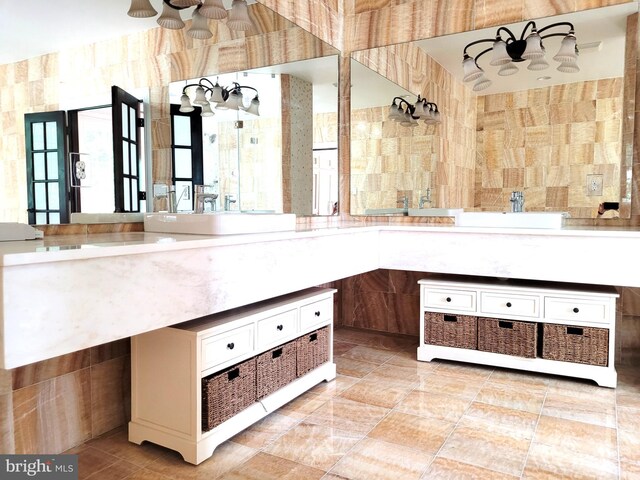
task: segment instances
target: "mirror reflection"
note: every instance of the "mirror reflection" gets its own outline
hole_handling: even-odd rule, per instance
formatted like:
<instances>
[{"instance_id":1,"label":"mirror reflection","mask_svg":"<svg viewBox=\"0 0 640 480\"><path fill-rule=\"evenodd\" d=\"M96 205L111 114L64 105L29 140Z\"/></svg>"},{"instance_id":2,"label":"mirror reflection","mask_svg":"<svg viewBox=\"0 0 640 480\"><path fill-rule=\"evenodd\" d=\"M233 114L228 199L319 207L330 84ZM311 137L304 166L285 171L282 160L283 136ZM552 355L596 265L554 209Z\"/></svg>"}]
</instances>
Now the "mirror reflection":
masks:
<instances>
[{"instance_id":1,"label":"mirror reflection","mask_svg":"<svg viewBox=\"0 0 640 480\"><path fill-rule=\"evenodd\" d=\"M558 71L552 58L560 48L564 36L543 39L549 68L541 70L527 68L529 62L510 62L507 69L519 68L513 75L498 74L505 64L491 66L493 53L489 50L476 63L491 84L488 88L472 90L479 78L471 78L472 68L462 66L464 47L483 38L494 38L499 27L353 53L351 57L368 67L368 78L373 79L380 73L415 96L420 93L430 96L440 107L442 124L420 148L383 137L379 147L370 142L365 150L355 131L355 126L388 132L391 121L381 113L376 119L380 126L362 125L365 119L358 110L352 111L352 214L367 214L368 209L399 208L398 199L408 193L411 208L418 208L421 195L415 191L426 187L415 178L430 175L431 207L484 211L511 211L512 192L522 192L523 211L566 211L574 218L596 218L600 204L619 202L626 194L627 164L622 162L623 105L625 96L633 98L635 85L624 83L626 17L637 11L637 4L626 4L536 20L538 29L555 22L570 22L574 25L579 55L577 61L580 72ZM404 171L393 184L386 177L387 157L397 155L418 169ZM470 58L493 46L488 43L469 48ZM506 26L520 36L527 22ZM368 167L370 176L365 183L360 176ZM421 166L417 158L429 158ZM353 86L352 96L359 94Z\"/></svg>"},{"instance_id":2,"label":"mirror reflection","mask_svg":"<svg viewBox=\"0 0 640 480\"><path fill-rule=\"evenodd\" d=\"M338 198L337 151L337 55L297 62L176 82L170 84L170 96L172 123L173 183L175 190L176 211L198 211L193 191L195 185L202 185L211 196L202 211L235 211L281 213L295 213L299 215L332 215ZM242 85L243 103L228 104L238 87ZM207 86L201 93L205 99L198 105L195 83ZM191 112L185 105L184 91L195 108ZM228 85L226 102L219 95Z\"/></svg>"}]
</instances>

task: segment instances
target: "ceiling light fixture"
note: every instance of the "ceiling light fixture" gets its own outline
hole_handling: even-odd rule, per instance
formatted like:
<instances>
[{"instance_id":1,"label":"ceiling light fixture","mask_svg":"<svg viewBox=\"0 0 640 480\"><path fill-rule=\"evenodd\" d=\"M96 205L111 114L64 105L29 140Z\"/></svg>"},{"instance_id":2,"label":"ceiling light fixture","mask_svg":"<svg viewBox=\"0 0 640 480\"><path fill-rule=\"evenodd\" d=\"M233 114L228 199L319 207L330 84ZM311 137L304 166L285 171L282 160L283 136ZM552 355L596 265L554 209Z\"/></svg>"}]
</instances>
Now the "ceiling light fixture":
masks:
<instances>
[{"instance_id":1,"label":"ceiling light fixture","mask_svg":"<svg viewBox=\"0 0 640 480\"><path fill-rule=\"evenodd\" d=\"M212 106L220 110L230 109L237 110L243 110L254 115L259 116L259 109L260 103L257 90L249 86L243 86L234 81L231 86L225 87L220 86L217 80L215 84L207 78L201 78L198 83L188 84L183 87L181 99L181 105L179 111L183 113L187 113L195 110L195 106L202 108L201 115L203 117L214 116ZM254 91L255 95L247 107L244 104L243 89L249 89ZM195 97L192 101L187 92L191 87L195 87Z\"/></svg>"},{"instance_id":2,"label":"ceiling light fixture","mask_svg":"<svg viewBox=\"0 0 640 480\"><path fill-rule=\"evenodd\" d=\"M564 37L561 43L558 53L552 59L560 64L557 69L562 72L569 73L574 73L580 70L577 64L578 49L576 45L576 38L573 24L566 22L554 23L538 30L534 21L529 21L524 28L519 39L506 27L499 27L494 38L481 39L470 43L464 48L463 57L464 82L476 81L473 87L473 91L480 91L489 87L492 82L486 78L484 71L478 64L478 59L487 52L492 52L491 66L500 66L498 75L505 76L512 75L518 72L517 63L529 60L528 69L535 71L547 69L549 65L545 59L545 49L541 40L548 38L560 36ZM482 51L474 57L470 56L467 50L471 47L485 42L492 42L492 47ZM543 34L546 30L562 27L569 31ZM532 28L529 34L525 39L528 29ZM502 37L503 33L507 36L506 41Z\"/></svg>"},{"instance_id":3,"label":"ceiling light fixture","mask_svg":"<svg viewBox=\"0 0 640 480\"><path fill-rule=\"evenodd\" d=\"M156 21L161 27L171 29L179 29L184 28L185 24L180 14L180 10L195 7L192 13L192 24L186 33L193 38L200 39L212 38L213 34L210 30L208 24L209 19L220 20L227 18L226 24L230 30L243 31L250 30L253 26L248 14L248 10L246 0L233 0L231 9L228 13L221 0L163 0L163 8L161 14ZM132 0L128 15L135 18L144 18L153 17L158 13L151 4L149 0Z\"/></svg>"},{"instance_id":4,"label":"ceiling light fixture","mask_svg":"<svg viewBox=\"0 0 640 480\"><path fill-rule=\"evenodd\" d=\"M399 122L403 126L413 127L418 126L418 120L423 119L426 124L435 124L440 123L440 113L436 104L425 100L419 94L416 103L412 105L402 97L395 96L389 108L388 119Z\"/></svg>"}]
</instances>

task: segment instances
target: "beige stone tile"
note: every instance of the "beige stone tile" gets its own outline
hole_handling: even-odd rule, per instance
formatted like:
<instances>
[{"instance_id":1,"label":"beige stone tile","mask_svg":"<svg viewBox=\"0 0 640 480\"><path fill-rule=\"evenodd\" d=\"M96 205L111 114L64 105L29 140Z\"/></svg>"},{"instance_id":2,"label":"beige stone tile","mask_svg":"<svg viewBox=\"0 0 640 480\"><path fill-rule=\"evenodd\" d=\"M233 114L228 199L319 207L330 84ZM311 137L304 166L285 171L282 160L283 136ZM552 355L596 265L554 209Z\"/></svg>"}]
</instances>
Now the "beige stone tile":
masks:
<instances>
[{"instance_id":1,"label":"beige stone tile","mask_svg":"<svg viewBox=\"0 0 640 480\"><path fill-rule=\"evenodd\" d=\"M617 424L619 429L624 431L633 432L640 432L640 410L633 408L618 406L617 409Z\"/></svg>"},{"instance_id":2,"label":"beige stone tile","mask_svg":"<svg viewBox=\"0 0 640 480\"><path fill-rule=\"evenodd\" d=\"M358 377L356 378L338 374L334 380L329 382L323 381L311 389L310 392L316 394L321 395L325 397L329 397L338 395L359 381Z\"/></svg>"},{"instance_id":3,"label":"beige stone tile","mask_svg":"<svg viewBox=\"0 0 640 480\"><path fill-rule=\"evenodd\" d=\"M421 417L404 413L393 411L378 424L368 435L368 437L420 450L430 455L435 455L443 444L453 429L454 423L433 418Z\"/></svg>"},{"instance_id":4,"label":"beige stone tile","mask_svg":"<svg viewBox=\"0 0 640 480\"><path fill-rule=\"evenodd\" d=\"M145 469L141 469L127 477L126 476L126 480L161 480L174 479L178 477L167 476L151 470Z\"/></svg>"},{"instance_id":5,"label":"beige stone tile","mask_svg":"<svg viewBox=\"0 0 640 480\"><path fill-rule=\"evenodd\" d=\"M618 468L617 460L613 459L594 456L572 450L559 445L552 446L539 444L534 442L531 447L522 479L599 479L616 479Z\"/></svg>"},{"instance_id":6,"label":"beige stone tile","mask_svg":"<svg viewBox=\"0 0 640 480\"><path fill-rule=\"evenodd\" d=\"M333 352L335 357L340 356L346 353L353 348L357 346L356 344L352 343L336 341L334 341L333 346Z\"/></svg>"},{"instance_id":7,"label":"beige stone tile","mask_svg":"<svg viewBox=\"0 0 640 480\"><path fill-rule=\"evenodd\" d=\"M490 377L494 369L491 367L463 363L451 362L442 362L437 370L437 375L442 375L451 376L471 381L483 381Z\"/></svg>"},{"instance_id":8,"label":"beige stone tile","mask_svg":"<svg viewBox=\"0 0 640 480\"><path fill-rule=\"evenodd\" d=\"M620 430L618 433L620 460L629 463L640 465L640 431L636 431Z\"/></svg>"},{"instance_id":9,"label":"beige stone tile","mask_svg":"<svg viewBox=\"0 0 640 480\"><path fill-rule=\"evenodd\" d=\"M387 408L392 408L412 390L413 386L405 384L401 382L387 381L380 381L380 377L376 377L370 378L372 374L363 379L359 382L348 389L339 396L355 401Z\"/></svg>"},{"instance_id":10,"label":"beige stone tile","mask_svg":"<svg viewBox=\"0 0 640 480\"><path fill-rule=\"evenodd\" d=\"M470 399L465 399L453 396L430 392L416 390L409 393L395 408L396 411L410 414L420 416L430 417L450 422L456 422L460 419L471 403Z\"/></svg>"},{"instance_id":11,"label":"beige stone tile","mask_svg":"<svg viewBox=\"0 0 640 480\"><path fill-rule=\"evenodd\" d=\"M465 419L471 423L477 419L498 426L510 428L512 427L517 429L522 433L528 432L532 438L538 419L538 414L536 414L520 410L512 409L479 402L473 402L465 413Z\"/></svg>"},{"instance_id":12,"label":"beige stone tile","mask_svg":"<svg viewBox=\"0 0 640 480\"><path fill-rule=\"evenodd\" d=\"M365 436L389 411L389 409L352 400L340 397L336 397L327 401L326 403L305 419L305 422L336 428L344 429L349 431L356 435Z\"/></svg>"},{"instance_id":13,"label":"beige stone tile","mask_svg":"<svg viewBox=\"0 0 640 480\"><path fill-rule=\"evenodd\" d=\"M537 414L541 411L545 396L545 391L536 387L532 388L518 388L511 384L505 384L489 382L482 387L475 399L476 401L502 407L524 411Z\"/></svg>"},{"instance_id":14,"label":"beige stone tile","mask_svg":"<svg viewBox=\"0 0 640 480\"><path fill-rule=\"evenodd\" d=\"M65 454L78 455L78 470L79 478L85 479L115 464L120 461L117 457L113 456L84 444L63 452Z\"/></svg>"},{"instance_id":15,"label":"beige stone tile","mask_svg":"<svg viewBox=\"0 0 640 480\"><path fill-rule=\"evenodd\" d=\"M416 346L418 343L417 338L412 336L387 334L377 332L362 330L341 328L334 331L334 337L335 340L363 345L376 348L394 351L398 352L403 350L410 346Z\"/></svg>"},{"instance_id":16,"label":"beige stone tile","mask_svg":"<svg viewBox=\"0 0 640 480\"><path fill-rule=\"evenodd\" d=\"M418 385L424 375L430 374L427 372L421 372L416 370L416 368L396 366L393 365L383 364L367 375L364 379L376 381L382 383L391 382L409 387L414 387Z\"/></svg>"},{"instance_id":17,"label":"beige stone tile","mask_svg":"<svg viewBox=\"0 0 640 480\"><path fill-rule=\"evenodd\" d=\"M420 382L416 389L422 391L450 395L466 399L471 400L480 392L484 382L483 380L466 380L462 378L454 376L440 375L437 370L434 374L430 375L421 376Z\"/></svg>"},{"instance_id":18,"label":"beige stone tile","mask_svg":"<svg viewBox=\"0 0 640 480\"><path fill-rule=\"evenodd\" d=\"M502 480L512 480L520 477L506 474L492 470L445 458L437 457L431 464L422 478L426 480L428 479L449 480L477 480L481 479Z\"/></svg>"},{"instance_id":19,"label":"beige stone tile","mask_svg":"<svg viewBox=\"0 0 640 480\"><path fill-rule=\"evenodd\" d=\"M519 388L527 387L527 388L545 391L551 380L549 376L535 373L522 371L501 369L496 369L491 375L489 379L490 382L513 386Z\"/></svg>"},{"instance_id":20,"label":"beige stone tile","mask_svg":"<svg viewBox=\"0 0 640 480\"><path fill-rule=\"evenodd\" d=\"M524 466L528 450L531 442L532 430L528 428L522 429L512 426L497 425L490 421L469 417L463 417L445 443L438 455L445 458L472 464L477 466L494 470L511 475L519 476Z\"/></svg>"},{"instance_id":21,"label":"beige stone tile","mask_svg":"<svg viewBox=\"0 0 640 480\"><path fill-rule=\"evenodd\" d=\"M354 446L362 437L358 434L345 430L303 422L289 431L266 449L265 452L319 469L328 470Z\"/></svg>"},{"instance_id":22,"label":"beige stone tile","mask_svg":"<svg viewBox=\"0 0 640 480\"><path fill-rule=\"evenodd\" d=\"M86 478L89 480L121 480L127 478L136 473L141 469L141 467L123 460L118 459L116 462ZM81 478L85 478L81 473L80 474Z\"/></svg>"},{"instance_id":23,"label":"beige stone tile","mask_svg":"<svg viewBox=\"0 0 640 480\"><path fill-rule=\"evenodd\" d=\"M231 440L236 443L256 449L261 449L272 442L281 435L297 424L299 420L295 418L280 414L276 411L234 436Z\"/></svg>"},{"instance_id":24,"label":"beige stone tile","mask_svg":"<svg viewBox=\"0 0 640 480\"><path fill-rule=\"evenodd\" d=\"M177 452L170 450L165 451L160 457L147 465L145 469L156 474L163 475L170 478L185 480L195 480L217 478L234 469L246 461L258 452L254 449L228 441L217 447L212 456L197 466L197 467L184 461L181 455Z\"/></svg>"},{"instance_id":25,"label":"beige stone tile","mask_svg":"<svg viewBox=\"0 0 640 480\"><path fill-rule=\"evenodd\" d=\"M379 365L371 363L343 357L334 357L334 362L336 363L337 371L339 374L353 377L362 378L374 370Z\"/></svg>"},{"instance_id":26,"label":"beige stone tile","mask_svg":"<svg viewBox=\"0 0 640 480\"><path fill-rule=\"evenodd\" d=\"M589 455L615 459L617 455L616 429L570 420L563 419L541 415L534 438L536 443L552 446L559 446Z\"/></svg>"},{"instance_id":27,"label":"beige stone tile","mask_svg":"<svg viewBox=\"0 0 640 480\"><path fill-rule=\"evenodd\" d=\"M278 457L264 453L259 453L243 464L230 472L224 475L224 480L279 480L320 479L325 475L325 471L304 465Z\"/></svg>"},{"instance_id":28,"label":"beige stone tile","mask_svg":"<svg viewBox=\"0 0 640 480\"><path fill-rule=\"evenodd\" d=\"M131 392L130 387L131 382L130 378L131 370L130 356L123 356L94 365L90 368L91 378L91 410L92 438L100 435L126 423L129 417Z\"/></svg>"},{"instance_id":29,"label":"beige stone tile","mask_svg":"<svg viewBox=\"0 0 640 480\"><path fill-rule=\"evenodd\" d=\"M620 461L620 478L623 480L637 480L640 476L640 464L628 463L624 461Z\"/></svg>"},{"instance_id":30,"label":"beige stone tile","mask_svg":"<svg viewBox=\"0 0 640 480\"><path fill-rule=\"evenodd\" d=\"M357 346L340 356L342 358L371 363L379 365L390 359L394 354L388 351L364 346Z\"/></svg>"},{"instance_id":31,"label":"beige stone tile","mask_svg":"<svg viewBox=\"0 0 640 480\"><path fill-rule=\"evenodd\" d=\"M439 367L439 363L434 361L428 362L420 361L416 360L416 352L415 350L408 352L402 352L397 354L386 362L386 365L391 366L396 366L414 370L415 374L426 374L431 373Z\"/></svg>"},{"instance_id":32,"label":"beige stone tile","mask_svg":"<svg viewBox=\"0 0 640 480\"><path fill-rule=\"evenodd\" d=\"M407 479L419 479L421 475L433 458L413 449L369 438L365 438L360 442L332 468L331 473L340 476L354 480L369 480L373 478L384 480Z\"/></svg>"},{"instance_id":33,"label":"beige stone tile","mask_svg":"<svg viewBox=\"0 0 640 480\"><path fill-rule=\"evenodd\" d=\"M312 413L326 402L328 401L329 397L324 395L319 395L315 393L306 392L278 409L278 414L286 415L294 418L301 419Z\"/></svg>"},{"instance_id":34,"label":"beige stone tile","mask_svg":"<svg viewBox=\"0 0 640 480\"><path fill-rule=\"evenodd\" d=\"M568 392L565 394L560 394L553 391L547 393L542 412L543 416L544 415L585 422L612 428L616 428L616 415L615 396L607 400L591 397L588 393L576 392Z\"/></svg>"}]
</instances>

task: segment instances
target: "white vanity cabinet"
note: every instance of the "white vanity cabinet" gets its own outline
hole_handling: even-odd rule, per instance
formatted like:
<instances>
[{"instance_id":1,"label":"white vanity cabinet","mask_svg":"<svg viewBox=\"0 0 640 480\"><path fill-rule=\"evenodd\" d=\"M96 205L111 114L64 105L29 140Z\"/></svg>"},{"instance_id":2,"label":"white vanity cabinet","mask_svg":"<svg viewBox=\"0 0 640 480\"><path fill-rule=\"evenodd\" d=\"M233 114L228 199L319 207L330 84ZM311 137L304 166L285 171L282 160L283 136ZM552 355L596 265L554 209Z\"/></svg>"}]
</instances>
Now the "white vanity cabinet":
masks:
<instances>
[{"instance_id":1,"label":"white vanity cabinet","mask_svg":"<svg viewBox=\"0 0 640 480\"><path fill-rule=\"evenodd\" d=\"M491 279L451 280L435 277L419 281L421 295L420 320L420 344L417 350L417 360L428 361L437 358L591 379L601 386L616 387L617 376L614 366L616 306L617 292L613 287L607 287ZM508 345L511 340L518 345Z\"/></svg>"},{"instance_id":2,"label":"white vanity cabinet","mask_svg":"<svg viewBox=\"0 0 640 480\"><path fill-rule=\"evenodd\" d=\"M138 444L149 441L180 452L187 462L198 464L210 457L218 445L322 381L335 379L336 371L332 353L333 333L333 296L336 290L324 288L313 288L296 293L132 337L132 418L129 424L129 440ZM217 374L222 375L234 370L234 366L248 363L262 354L285 344L290 348L295 343L308 337L314 340L319 336L313 332L322 332L321 338L325 341L323 363L270 394L251 402L248 406L208 431L203 427L207 413L203 410L206 381Z\"/></svg>"}]
</instances>

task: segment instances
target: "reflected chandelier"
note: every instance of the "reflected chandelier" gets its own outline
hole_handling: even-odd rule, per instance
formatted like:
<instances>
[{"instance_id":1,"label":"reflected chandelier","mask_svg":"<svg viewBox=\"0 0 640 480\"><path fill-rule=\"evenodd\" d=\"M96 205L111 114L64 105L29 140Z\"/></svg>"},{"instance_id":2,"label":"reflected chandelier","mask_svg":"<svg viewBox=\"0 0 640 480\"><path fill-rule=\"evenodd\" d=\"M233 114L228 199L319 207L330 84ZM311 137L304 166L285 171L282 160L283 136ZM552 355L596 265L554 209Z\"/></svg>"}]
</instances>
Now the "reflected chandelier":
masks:
<instances>
[{"instance_id":1,"label":"reflected chandelier","mask_svg":"<svg viewBox=\"0 0 640 480\"><path fill-rule=\"evenodd\" d=\"M163 7L162 14L158 17L157 22L161 27L171 29L180 29L186 26L180 15L180 10L195 7L192 14L192 24L186 33L193 38L200 39L210 39L214 34L209 30L208 19L220 20L227 18L226 26L231 30L248 30L254 27L248 15L248 10L246 0L233 0L231 9L228 13L223 4L222 0L163 0ZM148 0L132 0L128 15L135 18L146 18L155 16L157 12Z\"/></svg>"},{"instance_id":2,"label":"reflected chandelier","mask_svg":"<svg viewBox=\"0 0 640 480\"><path fill-rule=\"evenodd\" d=\"M412 105L402 97L395 96L389 109L388 119L399 122L403 126L413 127L418 126L418 120L423 119L426 124L433 124L440 123L440 113L436 104L425 100L419 94L416 103Z\"/></svg>"},{"instance_id":3,"label":"reflected chandelier","mask_svg":"<svg viewBox=\"0 0 640 480\"><path fill-rule=\"evenodd\" d=\"M212 104L216 109L223 110L229 109L236 110L243 110L254 115L259 116L259 107L260 103L257 89L249 86L243 86L234 81L230 87L223 87L219 85L218 81L214 84L207 78L201 78L197 84L188 84L183 87L181 99L181 105L179 111L183 113L193 112L195 109L194 105L202 108L201 115L203 117L213 116ZM255 95L247 108L244 105L243 89L253 90ZM193 102L188 95L187 90L195 86L195 97Z\"/></svg>"},{"instance_id":4,"label":"reflected chandelier","mask_svg":"<svg viewBox=\"0 0 640 480\"><path fill-rule=\"evenodd\" d=\"M578 50L576 44L576 38L573 24L566 22L554 23L538 30L534 21L529 21L524 28L519 39L506 27L499 27L494 38L481 39L470 43L464 48L463 56L464 82L476 81L472 90L479 91L487 88L493 83L484 76L484 71L478 64L478 59L483 55L491 51L492 55L490 66L501 66L497 75L506 76L518 73L517 63L529 60L528 70L536 71L546 69L549 65L545 59L545 49L541 40L551 37L564 36L558 53L552 59L559 62L558 71L566 73L574 73L580 70L577 64ZM482 51L474 57L470 56L467 51L470 47L487 42L493 42L492 47ZM545 31L562 26L569 31L543 34ZM525 38L527 31L531 28L530 34ZM503 33L507 36L505 41L502 37Z\"/></svg>"}]
</instances>

